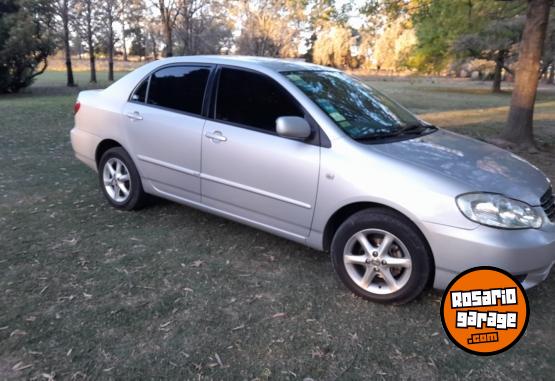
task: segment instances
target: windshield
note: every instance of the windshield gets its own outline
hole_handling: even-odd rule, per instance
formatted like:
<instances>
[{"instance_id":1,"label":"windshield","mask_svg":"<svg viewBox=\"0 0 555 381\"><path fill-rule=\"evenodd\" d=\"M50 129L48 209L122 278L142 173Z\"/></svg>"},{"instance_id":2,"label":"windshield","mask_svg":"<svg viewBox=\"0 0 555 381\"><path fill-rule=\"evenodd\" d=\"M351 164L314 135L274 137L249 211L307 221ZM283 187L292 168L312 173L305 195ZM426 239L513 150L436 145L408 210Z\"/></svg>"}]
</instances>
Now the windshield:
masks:
<instances>
[{"instance_id":1,"label":"windshield","mask_svg":"<svg viewBox=\"0 0 555 381\"><path fill-rule=\"evenodd\" d=\"M345 132L354 139L359 140L384 136L390 136L414 126L419 126L423 123L407 110L381 93L359 81L341 72L333 71L294 71L282 73L312 100Z\"/></svg>"}]
</instances>

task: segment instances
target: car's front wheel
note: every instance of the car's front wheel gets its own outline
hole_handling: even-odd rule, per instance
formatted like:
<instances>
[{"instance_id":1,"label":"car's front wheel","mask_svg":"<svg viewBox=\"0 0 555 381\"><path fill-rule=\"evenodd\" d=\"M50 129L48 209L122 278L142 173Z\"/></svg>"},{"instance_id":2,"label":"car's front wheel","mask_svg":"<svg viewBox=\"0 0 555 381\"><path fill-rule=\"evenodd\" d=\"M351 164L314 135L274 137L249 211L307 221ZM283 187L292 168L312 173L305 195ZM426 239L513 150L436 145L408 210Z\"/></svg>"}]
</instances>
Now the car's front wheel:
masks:
<instances>
[{"instance_id":1,"label":"car's front wheel","mask_svg":"<svg viewBox=\"0 0 555 381\"><path fill-rule=\"evenodd\" d=\"M348 218L338 229L333 239L331 247L331 254L334 268L339 277L348 288L357 295L371 301L386 303L404 304L411 301L421 294L427 284L432 271L431 257L426 242L415 226L407 219L401 215L391 210L383 208L375 208L361 211Z\"/></svg>"},{"instance_id":2,"label":"car's front wheel","mask_svg":"<svg viewBox=\"0 0 555 381\"><path fill-rule=\"evenodd\" d=\"M99 163L99 177L101 190L108 201L111 205L119 209L130 210L138 209L143 205L145 198L145 194L143 190L141 180L138 172L128 153L122 147L117 147L107 150L102 156Z\"/></svg>"}]
</instances>

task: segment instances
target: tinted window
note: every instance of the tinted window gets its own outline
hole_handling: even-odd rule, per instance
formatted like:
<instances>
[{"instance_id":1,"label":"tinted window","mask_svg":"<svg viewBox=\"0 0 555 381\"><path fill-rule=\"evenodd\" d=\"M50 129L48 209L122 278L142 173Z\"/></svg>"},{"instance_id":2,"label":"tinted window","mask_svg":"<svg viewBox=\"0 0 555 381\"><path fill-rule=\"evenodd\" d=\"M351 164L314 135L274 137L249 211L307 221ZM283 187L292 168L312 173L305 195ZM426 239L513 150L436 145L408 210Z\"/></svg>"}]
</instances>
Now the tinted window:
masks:
<instances>
[{"instance_id":1,"label":"tinted window","mask_svg":"<svg viewBox=\"0 0 555 381\"><path fill-rule=\"evenodd\" d=\"M201 114L204 94L210 70L208 68L190 67L168 67L153 74L150 83L147 103L189 113Z\"/></svg>"},{"instance_id":2,"label":"tinted window","mask_svg":"<svg viewBox=\"0 0 555 381\"><path fill-rule=\"evenodd\" d=\"M246 71L225 68L221 71L217 96L216 119L246 125L271 131L275 131L276 119L282 116L305 116L302 111L295 103L290 95L277 83L269 77Z\"/></svg>"},{"instance_id":3,"label":"tinted window","mask_svg":"<svg viewBox=\"0 0 555 381\"><path fill-rule=\"evenodd\" d=\"M144 103L146 99L146 95L148 84L148 79L147 77L136 90L132 96L131 100L138 102Z\"/></svg>"},{"instance_id":4,"label":"tinted window","mask_svg":"<svg viewBox=\"0 0 555 381\"><path fill-rule=\"evenodd\" d=\"M394 133L404 128L422 123L407 110L381 93L359 81L340 72L330 71L298 71L285 73L286 77L291 81L309 97L341 127L347 134L356 139L361 139Z\"/></svg>"}]
</instances>

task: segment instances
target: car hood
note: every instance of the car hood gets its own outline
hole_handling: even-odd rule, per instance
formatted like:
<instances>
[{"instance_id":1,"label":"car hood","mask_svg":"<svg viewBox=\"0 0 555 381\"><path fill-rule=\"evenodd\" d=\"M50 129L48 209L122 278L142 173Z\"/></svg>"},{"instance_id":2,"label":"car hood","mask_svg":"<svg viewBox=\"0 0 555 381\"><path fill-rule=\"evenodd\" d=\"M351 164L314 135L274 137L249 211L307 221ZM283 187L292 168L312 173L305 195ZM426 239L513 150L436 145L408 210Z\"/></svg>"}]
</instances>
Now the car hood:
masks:
<instances>
[{"instance_id":1,"label":"car hood","mask_svg":"<svg viewBox=\"0 0 555 381\"><path fill-rule=\"evenodd\" d=\"M385 144L371 145L372 149L392 157L433 171L462 183L468 187L470 191L478 191L498 193L503 194L508 197L523 201L533 206L538 206L540 197L545 193L549 186L549 180L539 169L520 157L498 147L467 137L440 129L433 133L418 138Z\"/></svg>"}]
</instances>

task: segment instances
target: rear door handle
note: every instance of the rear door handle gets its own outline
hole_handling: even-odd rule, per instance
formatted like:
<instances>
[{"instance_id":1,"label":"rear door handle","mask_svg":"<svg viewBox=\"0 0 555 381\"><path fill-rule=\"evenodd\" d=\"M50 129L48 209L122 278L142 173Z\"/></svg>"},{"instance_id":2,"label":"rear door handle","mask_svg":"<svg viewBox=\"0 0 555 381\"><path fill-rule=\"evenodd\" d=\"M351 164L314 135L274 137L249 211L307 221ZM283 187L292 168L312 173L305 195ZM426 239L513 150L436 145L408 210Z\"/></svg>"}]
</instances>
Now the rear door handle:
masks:
<instances>
[{"instance_id":1,"label":"rear door handle","mask_svg":"<svg viewBox=\"0 0 555 381\"><path fill-rule=\"evenodd\" d=\"M205 134L205 137L213 141L214 142L226 142L227 140L228 139L224 136L222 134L220 131L213 131L215 132Z\"/></svg>"},{"instance_id":2,"label":"rear door handle","mask_svg":"<svg viewBox=\"0 0 555 381\"><path fill-rule=\"evenodd\" d=\"M143 118L139 112L137 111L133 111L135 112L130 112L126 113L126 115L129 119L137 121L143 120Z\"/></svg>"}]
</instances>

